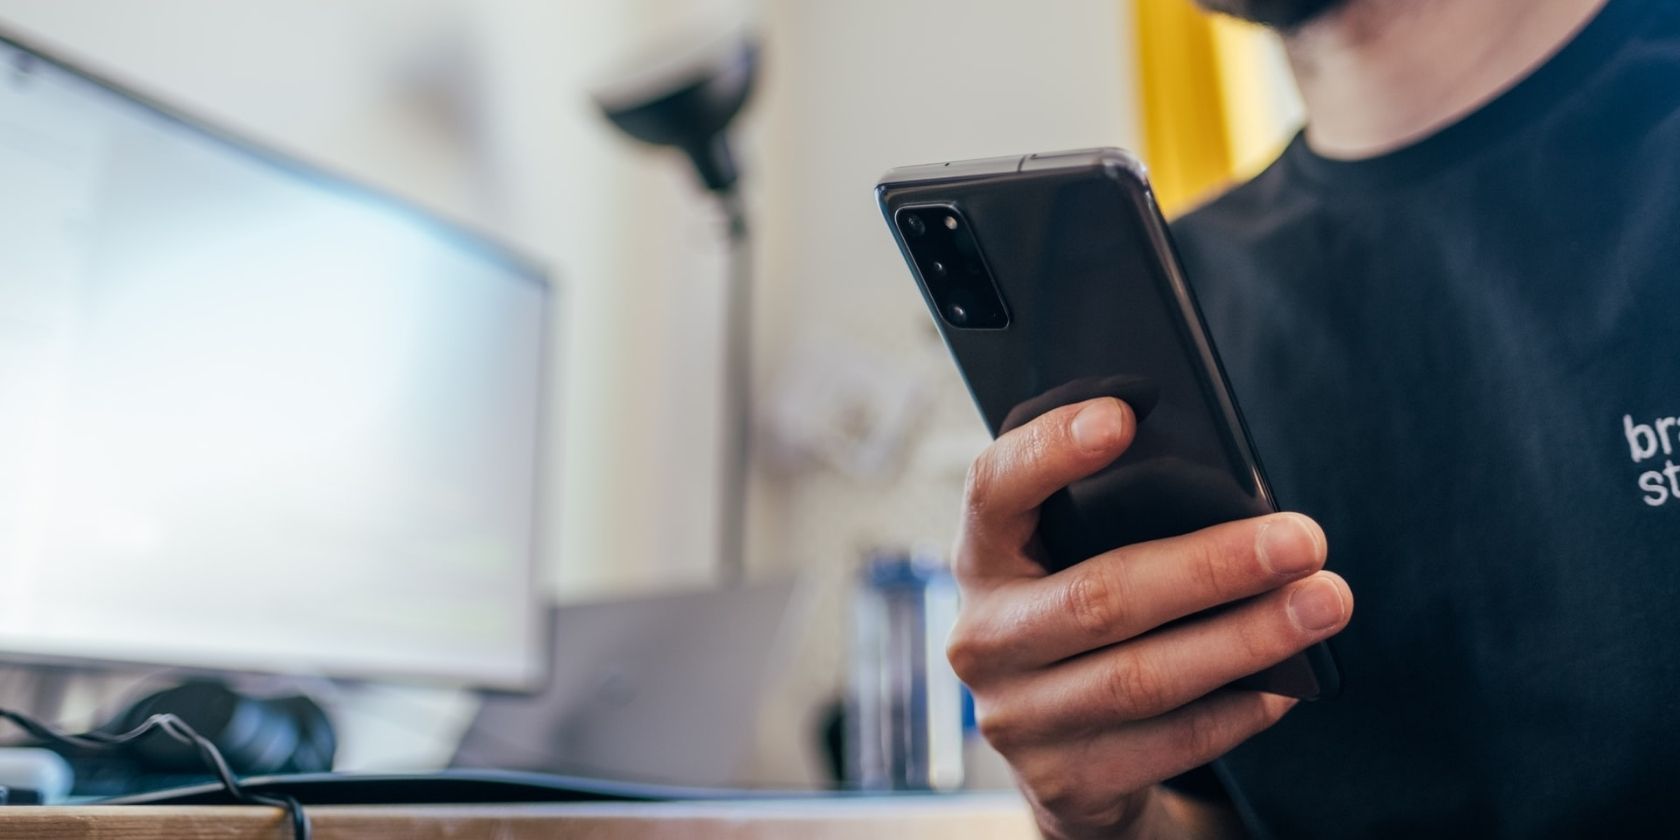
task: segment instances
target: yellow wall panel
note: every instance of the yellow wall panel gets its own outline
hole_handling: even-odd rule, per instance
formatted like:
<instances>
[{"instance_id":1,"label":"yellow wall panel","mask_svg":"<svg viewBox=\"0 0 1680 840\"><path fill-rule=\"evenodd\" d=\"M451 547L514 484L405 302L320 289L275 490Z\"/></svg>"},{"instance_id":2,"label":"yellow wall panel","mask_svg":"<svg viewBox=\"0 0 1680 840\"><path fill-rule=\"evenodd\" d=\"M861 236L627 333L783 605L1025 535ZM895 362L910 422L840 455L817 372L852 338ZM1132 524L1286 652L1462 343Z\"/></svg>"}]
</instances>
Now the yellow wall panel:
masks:
<instances>
[{"instance_id":1,"label":"yellow wall panel","mask_svg":"<svg viewBox=\"0 0 1680 840\"><path fill-rule=\"evenodd\" d=\"M1261 27L1201 11L1189 0L1132 0L1138 49L1140 97L1145 144L1142 151L1163 210L1169 215L1185 211L1240 179L1254 175L1274 159L1293 132L1300 110L1274 37Z\"/></svg>"}]
</instances>

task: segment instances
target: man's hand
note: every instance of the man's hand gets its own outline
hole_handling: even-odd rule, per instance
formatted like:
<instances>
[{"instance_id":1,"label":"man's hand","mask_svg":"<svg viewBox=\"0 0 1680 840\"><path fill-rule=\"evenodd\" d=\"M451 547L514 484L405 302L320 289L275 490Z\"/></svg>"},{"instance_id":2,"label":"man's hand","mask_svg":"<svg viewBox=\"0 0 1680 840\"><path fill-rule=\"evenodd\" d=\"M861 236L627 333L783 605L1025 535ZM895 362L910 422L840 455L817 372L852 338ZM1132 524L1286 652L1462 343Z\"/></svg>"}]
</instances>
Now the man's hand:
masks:
<instances>
[{"instance_id":1,"label":"man's hand","mask_svg":"<svg viewBox=\"0 0 1680 840\"><path fill-rule=\"evenodd\" d=\"M975 694L981 732L1009 761L1046 834L1052 838L1194 836L1207 828L1189 801L1166 792L1156 783L1214 759L1281 718L1296 702L1280 696L1223 688L1342 630L1351 615L1353 598L1344 580L1322 569L1326 540L1316 522L1297 514L1279 514L1222 524L1185 536L1123 547L1048 576L1034 559L1038 508L1053 492L1108 465L1129 446L1137 424L1129 407L1109 397L1055 409L996 440L970 470L955 566L964 604L947 651L953 667ZM1212 615L1171 623L1214 606L1241 601Z\"/></svg>"}]
</instances>

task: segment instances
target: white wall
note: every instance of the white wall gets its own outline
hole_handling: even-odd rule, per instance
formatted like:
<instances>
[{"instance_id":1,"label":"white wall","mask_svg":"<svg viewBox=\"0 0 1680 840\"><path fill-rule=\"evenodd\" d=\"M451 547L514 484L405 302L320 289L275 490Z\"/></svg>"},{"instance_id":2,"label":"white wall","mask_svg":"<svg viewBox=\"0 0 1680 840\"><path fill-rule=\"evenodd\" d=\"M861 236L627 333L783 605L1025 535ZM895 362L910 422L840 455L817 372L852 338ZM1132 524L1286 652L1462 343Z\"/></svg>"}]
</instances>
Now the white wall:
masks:
<instances>
[{"instance_id":1,"label":"white wall","mask_svg":"<svg viewBox=\"0 0 1680 840\"><path fill-rule=\"evenodd\" d=\"M822 336L926 373L931 402L904 468L887 478L862 482L818 469L759 476L754 499L751 567L757 575L797 569L816 576L824 594L809 616L805 652L765 717L759 779L786 782L812 776L815 756L787 733L804 731L814 703L838 690L844 578L863 549L876 544L949 543L963 467L985 438L871 200L875 178L893 165L1104 144L1136 145L1125 0L1060 0L1052 5L993 0L567 0L147 0L0 0L0 21L220 121L514 239L555 266L562 280L562 448L549 472L563 493L550 510L548 553L554 590L566 596L702 582L715 566L711 494L717 477L718 231L681 162L623 143L597 118L582 91L636 45L754 11L766 43L766 81L745 119L744 158L759 242L758 379L761 386L794 374L787 361L803 337Z\"/></svg>"}]
</instances>

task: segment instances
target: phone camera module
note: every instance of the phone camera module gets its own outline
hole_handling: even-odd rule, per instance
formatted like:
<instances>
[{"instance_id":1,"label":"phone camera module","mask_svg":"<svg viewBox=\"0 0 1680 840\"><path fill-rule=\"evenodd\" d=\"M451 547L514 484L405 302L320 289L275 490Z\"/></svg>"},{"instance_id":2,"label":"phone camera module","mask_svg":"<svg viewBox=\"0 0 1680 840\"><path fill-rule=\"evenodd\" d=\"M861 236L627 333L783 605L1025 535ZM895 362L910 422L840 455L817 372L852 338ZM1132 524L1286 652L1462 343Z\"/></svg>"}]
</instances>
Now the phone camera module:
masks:
<instances>
[{"instance_id":1,"label":"phone camera module","mask_svg":"<svg viewBox=\"0 0 1680 840\"><path fill-rule=\"evenodd\" d=\"M963 329L1001 329L1008 326L1009 316L981 250L978 232L960 209L947 205L926 205L898 210L894 217L904 234L903 243L917 275L929 298L936 317L951 327Z\"/></svg>"}]
</instances>

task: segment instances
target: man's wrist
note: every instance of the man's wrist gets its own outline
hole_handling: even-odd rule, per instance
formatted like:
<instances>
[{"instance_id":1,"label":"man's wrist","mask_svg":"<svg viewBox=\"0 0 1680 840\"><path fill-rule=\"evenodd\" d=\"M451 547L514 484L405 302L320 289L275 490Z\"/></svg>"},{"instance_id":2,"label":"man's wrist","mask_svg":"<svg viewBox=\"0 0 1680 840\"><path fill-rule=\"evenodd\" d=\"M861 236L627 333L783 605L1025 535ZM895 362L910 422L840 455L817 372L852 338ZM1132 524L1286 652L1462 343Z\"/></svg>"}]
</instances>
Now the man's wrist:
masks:
<instances>
[{"instance_id":1,"label":"man's wrist","mask_svg":"<svg viewBox=\"0 0 1680 840\"><path fill-rule=\"evenodd\" d=\"M1149 816L1155 823L1150 830L1133 836L1150 840L1223 840L1246 837L1247 833L1235 811L1228 802L1191 796L1165 786L1157 785L1153 792Z\"/></svg>"}]
</instances>

